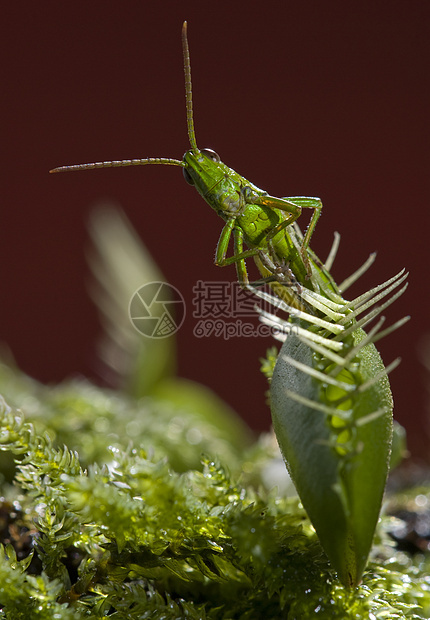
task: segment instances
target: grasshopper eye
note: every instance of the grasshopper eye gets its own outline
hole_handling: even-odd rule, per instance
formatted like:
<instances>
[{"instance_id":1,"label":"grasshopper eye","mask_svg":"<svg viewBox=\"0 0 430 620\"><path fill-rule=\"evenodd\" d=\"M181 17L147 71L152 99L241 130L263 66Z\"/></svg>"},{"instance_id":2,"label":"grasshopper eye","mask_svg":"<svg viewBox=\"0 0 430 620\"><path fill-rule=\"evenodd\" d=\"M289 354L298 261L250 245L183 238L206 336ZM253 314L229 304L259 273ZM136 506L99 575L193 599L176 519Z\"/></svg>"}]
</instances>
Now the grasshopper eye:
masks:
<instances>
[{"instance_id":1,"label":"grasshopper eye","mask_svg":"<svg viewBox=\"0 0 430 620\"><path fill-rule=\"evenodd\" d=\"M188 168L183 167L182 169L185 180L189 185L194 185L194 181L191 176L187 169Z\"/></svg>"},{"instance_id":2,"label":"grasshopper eye","mask_svg":"<svg viewBox=\"0 0 430 620\"><path fill-rule=\"evenodd\" d=\"M205 148L207 149L202 149L201 152L202 153L208 157L210 159L215 162L219 162L221 161L219 156L216 152L211 149Z\"/></svg>"}]
</instances>

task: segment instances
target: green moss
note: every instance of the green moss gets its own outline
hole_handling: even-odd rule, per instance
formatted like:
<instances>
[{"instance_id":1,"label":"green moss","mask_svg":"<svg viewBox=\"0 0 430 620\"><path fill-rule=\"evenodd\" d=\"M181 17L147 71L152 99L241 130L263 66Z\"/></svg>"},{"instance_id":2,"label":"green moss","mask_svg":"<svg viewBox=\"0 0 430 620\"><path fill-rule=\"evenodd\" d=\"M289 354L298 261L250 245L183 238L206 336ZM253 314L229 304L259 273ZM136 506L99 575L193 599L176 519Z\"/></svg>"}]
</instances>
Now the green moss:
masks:
<instances>
[{"instance_id":1,"label":"green moss","mask_svg":"<svg viewBox=\"0 0 430 620\"><path fill-rule=\"evenodd\" d=\"M13 486L3 483L2 542L0 564L0 618L109 618L133 620L143 618L250 619L269 618L426 618L430 613L430 579L425 576L430 567L427 555L412 557L397 551L387 533L392 519L386 516L378 530L378 540L362 585L351 592L339 583L297 498L286 498L263 486L263 471L274 461L270 442L262 442L242 454L239 467L236 448L231 447L232 469L225 449L222 465L214 449L198 467L179 472L171 468L169 449L153 451L141 445L108 447L111 437L100 433L91 424L86 439L66 425L62 440L78 449L92 437L101 448L104 440L104 465L83 466L77 453L57 444L42 428L37 432L17 411L3 404L1 412L0 449L15 456L17 463ZM98 416L98 407L116 417L102 391L92 386L93 416ZM75 405L89 406L77 390ZM174 458L184 438L178 436L178 444L172 450ZM151 444L151 431L148 427L147 445ZM117 426L124 424L119 416Z\"/></svg>"}]
</instances>

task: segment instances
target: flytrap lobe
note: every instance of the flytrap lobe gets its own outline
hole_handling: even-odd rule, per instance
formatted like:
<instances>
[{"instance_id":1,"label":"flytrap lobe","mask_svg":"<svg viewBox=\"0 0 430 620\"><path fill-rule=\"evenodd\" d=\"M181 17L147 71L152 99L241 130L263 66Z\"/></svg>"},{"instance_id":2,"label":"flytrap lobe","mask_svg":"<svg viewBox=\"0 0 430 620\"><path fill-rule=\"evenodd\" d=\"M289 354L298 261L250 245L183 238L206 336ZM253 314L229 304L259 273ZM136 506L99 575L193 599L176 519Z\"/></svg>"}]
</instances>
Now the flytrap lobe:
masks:
<instances>
[{"instance_id":1,"label":"flytrap lobe","mask_svg":"<svg viewBox=\"0 0 430 620\"><path fill-rule=\"evenodd\" d=\"M385 318L380 314L405 291L407 274L402 271L392 278L349 302L343 299L342 293L374 261L372 256L364 267L327 296L327 289L318 269L313 269L311 290L295 285L296 307L255 287L251 287L255 294L271 304L274 310L289 313L287 318L259 309L261 321L273 327L276 336L283 344L274 368L270 389L270 397L273 425L282 454L301 500L315 528L321 543L340 579L346 586L353 587L359 583L366 564L379 514L389 466L393 428L392 414L393 402L387 374L399 364L399 358L385 367L375 345L377 341L396 330L410 318L406 317L384 329ZM302 236L298 227L289 230L298 245ZM372 320L374 325L367 331L363 330ZM307 309L298 311L299 305Z\"/></svg>"}]
</instances>

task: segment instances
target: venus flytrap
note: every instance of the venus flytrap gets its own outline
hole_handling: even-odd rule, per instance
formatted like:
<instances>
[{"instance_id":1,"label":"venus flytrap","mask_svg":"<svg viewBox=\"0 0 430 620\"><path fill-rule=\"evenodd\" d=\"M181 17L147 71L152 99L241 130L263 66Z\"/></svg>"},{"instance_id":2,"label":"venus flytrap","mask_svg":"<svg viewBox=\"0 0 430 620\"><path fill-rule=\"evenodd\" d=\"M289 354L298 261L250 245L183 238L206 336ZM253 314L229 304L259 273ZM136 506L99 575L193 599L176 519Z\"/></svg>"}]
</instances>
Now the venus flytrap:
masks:
<instances>
[{"instance_id":1,"label":"venus flytrap","mask_svg":"<svg viewBox=\"0 0 430 620\"><path fill-rule=\"evenodd\" d=\"M290 314L287 320L259 309L262 321L276 329L278 339L284 343L273 371L270 392L273 425L283 456L301 499L331 562L345 585L354 587L359 583L366 564L378 518L389 465L392 437L392 398L387 375L399 364L399 359L385 367L375 346L376 342L406 323L408 316L385 329L381 313L405 291L404 271L350 302L327 300L320 294L303 289L298 295L315 310L316 317L296 309L292 313L290 305L254 287L254 292L278 309ZM378 317L377 323L366 333L362 327ZM290 233L300 238L300 231L296 228Z\"/></svg>"}]
</instances>

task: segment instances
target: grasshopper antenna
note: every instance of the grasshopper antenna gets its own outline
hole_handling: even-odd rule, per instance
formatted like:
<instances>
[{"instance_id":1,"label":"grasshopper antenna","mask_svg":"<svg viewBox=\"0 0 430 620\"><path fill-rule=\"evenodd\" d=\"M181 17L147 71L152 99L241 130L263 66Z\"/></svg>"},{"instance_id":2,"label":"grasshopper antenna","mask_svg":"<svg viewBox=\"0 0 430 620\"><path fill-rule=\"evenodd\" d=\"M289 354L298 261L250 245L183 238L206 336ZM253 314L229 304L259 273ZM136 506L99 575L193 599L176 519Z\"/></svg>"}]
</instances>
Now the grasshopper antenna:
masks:
<instances>
[{"instance_id":1,"label":"grasshopper antenna","mask_svg":"<svg viewBox=\"0 0 430 620\"><path fill-rule=\"evenodd\" d=\"M186 111L187 121L188 135L191 148L194 154L198 155L200 151L197 146L195 135L193 115L192 93L191 70L189 48L187 36L187 21L184 21L182 29L182 42L184 66L185 82Z\"/></svg>"},{"instance_id":2,"label":"grasshopper antenna","mask_svg":"<svg viewBox=\"0 0 430 620\"><path fill-rule=\"evenodd\" d=\"M51 173L99 169L102 168L107 168L137 166L152 164L169 165L185 167L185 163L181 160L170 158L158 158L149 157L145 158L118 160L97 162L81 164L61 166L50 170ZM192 98L192 89L191 76L190 57L187 36L187 22L184 21L182 29L182 41L185 81L186 110L187 120L188 135L191 148L194 154L197 156L200 152L197 146L194 128Z\"/></svg>"}]
</instances>

